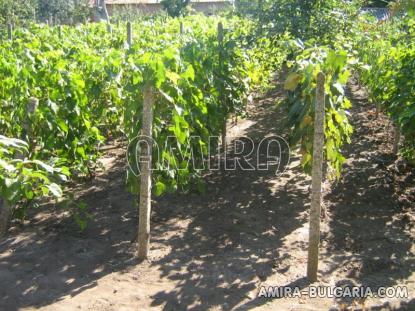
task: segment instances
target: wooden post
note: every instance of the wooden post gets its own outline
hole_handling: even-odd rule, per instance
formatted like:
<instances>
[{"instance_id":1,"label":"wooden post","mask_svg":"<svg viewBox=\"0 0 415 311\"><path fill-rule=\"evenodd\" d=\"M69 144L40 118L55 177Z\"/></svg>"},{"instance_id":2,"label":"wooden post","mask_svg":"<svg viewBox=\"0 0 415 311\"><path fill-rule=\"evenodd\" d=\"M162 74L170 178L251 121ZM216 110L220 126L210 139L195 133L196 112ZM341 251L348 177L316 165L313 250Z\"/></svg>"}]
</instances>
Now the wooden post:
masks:
<instances>
[{"instance_id":1,"label":"wooden post","mask_svg":"<svg viewBox=\"0 0 415 311\"><path fill-rule=\"evenodd\" d=\"M7 232L9 224L11 218L12 210L9 205L7 201L8 200L2 199L0 196L0 238L4 237Z\"/></svg>"},{"instance_id":2,"label":"wooden post","mask_svg":"<svg viewBox=\"0 0 415 311\"><path fill-rule=\"evenodd\" d=\"M10 41L14 40L13 39L13 27L11 23L9 23L8 25L7 23L8 39Z\"/></svg>"},{"instance_id":3,"label":"wooden post","mask_svg":"<svg viewBox=\"0 0 415 311\"><path fill-rule=\"evenodd\" d=\"M29 150L32 151L35 149L36 145L35 146L36 140L33 131L33 125L35 121L36 114L35 114L37 109L38 109L39 104L39 100L38 99L34 97L30 97L28 101L28 103L26 107L26 117L23 121L22 127L25 131L27 138L29 142Z\"/></svg>"},{"instance_id":4,"label":"wooden post","mask_svg":"<svg viewBox=\"0 0 415 311\"><path fill-rule=\"evenodd\" d=\"M325 76L321 71L317 78L317 85L315 109L314 136L313 151L312 185L310 216L309 231L309 242L308 257L307 276L310 281L314 283L317 279L320 232L320 218L322 194L321 194L323 175L322 169L323 161L323 154L325 134L324 132L325 126Z\"/></svg>"},{"instance_id":5,"label":"wooden post","mask_svg":"<svg viewBox=\"0 0 415 311\"><path fill-rule=\"evenodd\" d=\"M151 174L152 162L152 134L153 112L153 104L154 100L153 89L150 85L146 85L143 94L144 98L142 123L143 125L141 134L142 136L141 140L145 140L147 143L141 146L140 159L140 171L141 175L139 207L139 218L138 241L138 258L145 261L148 257L150 242L150 226L151 204L151 196L152 178Z\"/></svg>"},{"instance_id":6,"label":"wooden post","mask_svg":"<svg viewBox=\"0 0 415 311\"><path fill-rule=\"evenodd\" d=\"M399 147L400 143L401 134L399 126L395 125L394 126L394 137L393 154L396 155L397 155L399 151Z\"/></svg>"},{"instance_id":7,"label":"wooden post","mask_svg":"<svg viewBox=\"0 0 415 311\"><path fill-rule=\"evenodd\" d=\"M258 15L257 13L258 19L258 33L261 33L262 27L262 23L263 25L262 21L261 16L263 16L263 10L264 12L263 5L263 0L259 0L258 3Z\"/></svg>"},{"instance_id":8,"label":"wooden post","mask_svg":"<svg viewBox=\"0 0 415 311\"><path fill-rule=\"evenodd\" d=\"M58 28L58 32L59 38L62 38L62 25L59 25Z\"/></svg>"},{"instance_id":9,"label":"wooden post","mask_svg":"<svg viewBox=\"0 0 415 311\"><path fill-rule=\"evenodd\" d=\"M180 22L180 34L183 35L185 31L184 32L184 27L183 22Z\"/></svg>"},{"instance_id":10,"label":"wooden post","mask_svg":"<svg viewBox=\"0 0 415 311\"><path fill-rule=\"evenodd\" d=\"M53 17L51 13L49 16L49 18L48 23L51 28L53 25Z\"/></svg>"},{"instance_id":11,"label":"wooden post","mask_svg":"<svg viewBox=\"0 0 415 311\"><path fill-rule=\"evenodd\" d=\"M100 5L102 9L102 14L105 20L106 20L109 24L110 20L106 4L106 1L104 0L100 0Z\"/></svg>"},{"instance_id":12,"label":"wooden post","mask_svg":"<svg viewBox=\"0 0 415 311\"><path fill-rule=\"evenodd\" d=\"M222 147L224 152L226 152L226 146L227 120L227 109L225 100L223 94L223 84L220 90L220 98L224 114L224 118L222 128ZM222 75L223 72L223 36L224 38L223 31L223 25L220 21L218 24L218 32L219 54L219 70Z\"/></svg>"},{"instance_id":13,"label":"wooden post","mask_svg":"<svg viewBox=\"0 0 415 311\"><path fill-rule=\"evenodd\" d=\"M132 44L133 37L132 30L132 24L131 22L127 22L127 43L129 48L131 48Z\"/></svg>"}]
</instances>

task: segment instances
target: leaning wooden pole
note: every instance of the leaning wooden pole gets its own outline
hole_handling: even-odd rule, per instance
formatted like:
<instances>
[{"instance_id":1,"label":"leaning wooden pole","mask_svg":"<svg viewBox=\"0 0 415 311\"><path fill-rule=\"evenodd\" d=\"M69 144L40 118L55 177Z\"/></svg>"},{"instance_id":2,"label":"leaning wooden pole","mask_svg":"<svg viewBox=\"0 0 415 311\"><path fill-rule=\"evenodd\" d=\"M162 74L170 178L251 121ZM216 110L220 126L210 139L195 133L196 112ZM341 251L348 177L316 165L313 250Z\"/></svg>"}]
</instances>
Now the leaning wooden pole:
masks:
<instances>
[{"instance_id":1,"label":"leaning wooden pole","mask_svg":"<svg viewBox=\"0 0 415 311\"><path fill-rule=\"evenodd\" d=\"M400 127L398 125L394 125L394 138L393 149L393 153L394 155L398 155L399 151L401 135Z\"/></svg>"},{"instance_id":2,"label":"leaning wooden pole","mask_svg":"<svg viewBox=\"0 0 415 311\"><path fill-rule=\"evenodd\" d=\"M140 170L141 176L139 206L139 218L138 241L138 258L143 260L148 258L150 239L150 225L151 203L151 196L152 178L151 174L152 162L152 134L153 112L153 108L154 96L153 89L150 85L146 85L143 93L144 97L143 108L142 131L139 141L146 142L141 144L140 155Z\"/></svg>"},{"instance_id":3,"label":"leaning wooden pole","mask_svg":"<svg viewBox=\"0 0 415 311\"><path fill-rule=\"evenodd\" d=\"M110 23L107 23L107 32L112 35L113 31L112 26Z\"/></svg>"},{"instance_id":4,"label":"leaning wooden pole","mask_svg":"<svg viewBox=\"0 0 415 311\"><path fill-rule=\"evenodd\" d=\"M4 237L6 235L11 217L12 211L9 204L8 204L7 200L4 199L0 197L0 239Z\"/></svg>"},{"instance_id":5,"label":"leaning wooden pole","mask_svg":"<svg viewBox=\"0 0 415 311\"><path fill-rule=\"evenodd\" d=\"M11 41L13 40L13 27L11 23L10 23L8 24L7 25L7 30L8 36L8 40Z\"/></svg>"},{"instance_id":6,"label":"leaning wooden pole","mask_svg":"<svg viewBox=\"0 0 415 311\"><path fill-rule=\"evenodd\" d=\"M105 0L101 0L100 5L101 6L104 19L108 22L106 23L110 23L110 19L107 8L106 3L106 1Z\"/></svg>"},{"instance_id":7,"label":"leaning wooden pole","mask_svg":"<svg viewBox=\"0 0 415 311\"><path fill-rule=\"evenodd\" d=\"M323 172L322 168L323 162L323 152L325 135L324 131L325 117L325 91L324 87L325 83L325 75L320 72L317 78L317 85L315 109L314 134L313 153L312 183L311 204L310 212L309 235L308 263L307 270L307 276L310 281L313 282L317 281L318 262L319 252L320 228L320 219L322 195L321 193L323 177Z\"/></svg>"},{"instance_id":8,"label":"leaning wooden pole","mask_svg":"<svg viewBox=\"0 0 415 311\"><path fill-rule=\"evenodd\" d=\"M224 152L226 152L226 146L227 120L227 110L226 103L223 92L224 92L224 87L223 84L220 90L221 94L220 95L221 104L223 109L224 114L222 128L222 147ZM223 25L220 21L218 24L218 32L219 54L219 69L221 74L223 74L223 37L224 39L223 30Z\"/></svg>"},{"instance_id":9,"label":"leaning wooden pole","mask_svg":"<svg viewBox=\"0 0 415 311\"><path fill-rule=\"evenodd\" d=\"M132 27L132 23L131 22L127 22L127 40L128 48L131 48L133 39Z\"/></svg>"}]
</instances>

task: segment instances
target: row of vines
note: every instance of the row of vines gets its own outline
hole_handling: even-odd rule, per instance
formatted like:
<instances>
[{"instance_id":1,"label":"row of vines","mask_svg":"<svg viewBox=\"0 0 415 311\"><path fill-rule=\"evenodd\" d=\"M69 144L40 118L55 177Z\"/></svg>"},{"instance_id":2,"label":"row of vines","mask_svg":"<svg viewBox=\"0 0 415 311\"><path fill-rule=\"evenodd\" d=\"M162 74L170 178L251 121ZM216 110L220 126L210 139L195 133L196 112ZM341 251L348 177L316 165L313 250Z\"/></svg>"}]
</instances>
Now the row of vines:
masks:
<instances>
[{"instance_id":1,"label":"row of vines","mask_svg":"<svg viewBox=\"0 0 415 311\"><path fill-rule=\"evenodd\" d=\"M349 143L353 130L349 120L351 104L346 95L346 86L351 76L357 76L368 90L370 99L389 115L402 138L398 151L410 161L415 161L415 81L413 77L415 66L415 22L410 12L398 14L385 23L351 10L341 13L334 10L328 15L331 25L341 25L338 29L325 29L324 37L320 37L322 21L310 18L311 25L320 25L313 31L303 31L300 38L288 29L282 30L271 24L260 25L249 19L237 17L226 18L195 16L178 19L154 18L135 22L133 44L127 44L125 23L108 28L104 23L63 28L35 25L14 31L12 40L1 40L0 61L0 196L11 206L16 206L15 215L22 217L35 198L45 196L62 197L61 186L69 180L93 176L100 153L100 147L109 141L119 139L131 143L139 134L142 127L143 89L149 87L155 90L153 137L162 150L155 164L153 192L157 195L198 184L202 173L195 167L207 155L211 137L219 137L229 115L243 115L250 94L254 89L267 86L271 80L272 73L282 68L288 72L284 87L287 91L288 126L291 145L298 147L302 156L302 165L306 172L312 172L315 97L319 71L325 74L326 105L324 154L332 177L339 178L345 160L342 150L344 144ZM129 168L127 174L127 185L131 192L138 193L139 183L136 172ZM218 36L218 22L224 25L223 41ZM137 167L136 158L132 155L128 159L130 167Z\"/></svg>"},{"instance_id":2,"label":"row of vines","mask_svg":"<svg viewBox=\"0 0 415 311\"><path fill-rule=\"evenodd\" d=\"M74 27L53 28L45 25L33 25L26 29L14 30L12 40L2 40L0 54L0 97L1 101L0 122L0 194L8 206L15 206L15 216L24 217L26 209L33 205L34 199L44 196L62 197L61 186L72 179L92 177L100 152L100 147L110 140L134 141L142 129L143 88L151 86L155 91L153 136L158 145L165 148L154 165L158 169L154 175L156 195L186 187L192 182L196 185L201 173L188 160L201 161L207 154L211 136L219 136L227 115L243 115L249 94L255 88L267 85L272 70L281 65L284 55L266 39L256 39L252 36L254 25L248 20L237 18L223 20L224 28L223 39L219 44L217 28L220 18L194 16L183 19L181 28L178 20L161 18L141 21L133 24L135 35L130 46L126 41L126 24L110 27L104 24L93 24ZM127 184L130 191L137 194L139 188L139 180L132 168L136 167L136 157L131 155L128 160L130 164L127 174Z\"/></svg>"},{"instance_id":3,"label":"row of vines","mask_svg":"<svg viewBox=\"0 0 415 311\"><path fill-rule=\"evenodd\" d=\"M349 26L346 31L336 29L326 34L327 38L323 40L312 36L303 41L299 40L291 41L291 50L287 62L290 71L284 86L288 93L286 103L291 131L291 144L300 147L303 169L311 174L314 127L314 107L318 73L323 72L327 76L325 88L326 94L325 143L324 153L329 169L329 175L334 178L340 177L342 165L345 159L342 153L342 145L349 143L353 129L349 121L351 104L346 95L347 84L351 77L356 77L360 85L367 90L370 101L377 105L378 112L382 111L389 116L395 131L395 145L393 152L404 157L412 164L415 160L415 86L414 73L415 65L415 20L412 12L408 7L406 12L392 14L387 21L380 21L370 16L360 13L354 17L354 23Z\"/></svg>"}]
</instances>

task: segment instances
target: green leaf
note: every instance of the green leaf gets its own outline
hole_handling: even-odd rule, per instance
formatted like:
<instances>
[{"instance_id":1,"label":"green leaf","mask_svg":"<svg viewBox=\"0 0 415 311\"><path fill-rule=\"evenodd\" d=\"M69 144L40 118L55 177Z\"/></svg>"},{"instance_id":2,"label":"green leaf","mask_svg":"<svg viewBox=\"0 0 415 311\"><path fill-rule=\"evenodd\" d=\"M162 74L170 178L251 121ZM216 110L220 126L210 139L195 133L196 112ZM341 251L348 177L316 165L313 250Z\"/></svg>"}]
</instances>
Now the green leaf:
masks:
<instances>
[{"instance_id":1,"label":"green leaf","mask_svg":"<svg viewBox=\"0 0 415 311\"><path fill-rule=\"evenodd\" d=\"M166 191L166 185L160 181L156 183L154 189L154 193L156 196L160 196L162 194Z\"/></svg>"},{"instance_id":2,"label":"green leaf","mask_svg":"<svg viewBox=\"0 0 415 311\"><path fill-rule=\"evenodd\" d=\"M338 82L334 84L333 83L333 87L342 95L346 94L345 93L343 86L339 83Z\"/></svg>"},{"instance_id":3,"label":"green leaf","mask_svg":"<svg viewBox=\"0 0 415 311\"><path fill-rule=\"evenodd\" d=\"M57 119L56 121L60 129L67 134L68 134L69 130L69 128L67 124L66 124L64 120L60 119Z\"/></svg>"},{"instance_id":4,"label":"green leaf","mask_svg":"<svg viewBox=\"0 0 415 311\"><path fill-rule=\"evenodd\" d=\"M2 168L10 173L15 171L16 169L13 165L9 164L5 161L2 159L0 159L0 168Z\"/></svg>"},{"instance_id":5,"label":"green leaf","mask_svg":"<svg viewBox=\"0 0 415 311\"><path fill-rule=\"evenodd\" d=\"M55 171L53 167L39 160L33 160L31 161L27 161L24 163L32 163L37 165L41 167L42 169L51 174Z\"/></svg>"},{"instance_id":6,"label":"green leaf","mask_svg":"<svg viewBox=\"0 0 415 311\"><path fill-rule=\"evenodd\" d=\"M53 183L49 185L46 185L47 189L56 197L59 198L63 196L62 190L60 186L54 183Z\"/></svg>"}]
</instances>

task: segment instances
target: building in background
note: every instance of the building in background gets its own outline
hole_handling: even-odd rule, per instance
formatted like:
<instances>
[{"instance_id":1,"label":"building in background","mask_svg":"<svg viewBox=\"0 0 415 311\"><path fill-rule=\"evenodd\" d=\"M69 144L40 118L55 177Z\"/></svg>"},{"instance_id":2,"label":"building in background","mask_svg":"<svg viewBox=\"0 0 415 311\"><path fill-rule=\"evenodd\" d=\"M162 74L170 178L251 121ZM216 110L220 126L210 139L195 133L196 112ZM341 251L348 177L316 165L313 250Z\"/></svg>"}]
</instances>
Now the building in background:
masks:
<instances>
[{"instance_id":1,"label":"building in background","mask_svg":"<svg viewBox=\"0 0 415 311\"><path fill-rule=\"evenodd\" d=\"M144 14L142 15L153 14L159 12L163 10L160 0L106 0L105 2L109 15L112 15L117 12L128 12L134 14ZM202 12L208 14L212 14L224 10L233 6L233 1L225 0L191 0L190 5L194 10L198 12ZM91 5L97 7L101 7L101 0L91 0Z\"/></svg>"},{"instance_id":2,"label":"building in background","mask_svg":"<svg viewBox=\"0 0 415 311\"><path fill-rule=\"evenodd\" d=\"M372 15L378 19L378 21L384 21L390 18L391 13L389 8L377 7L364 7L366 8L362 8L361 13L365 14L369 14Z\"/></svg>"}]
</instances>

